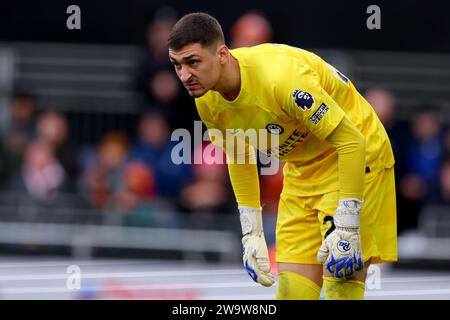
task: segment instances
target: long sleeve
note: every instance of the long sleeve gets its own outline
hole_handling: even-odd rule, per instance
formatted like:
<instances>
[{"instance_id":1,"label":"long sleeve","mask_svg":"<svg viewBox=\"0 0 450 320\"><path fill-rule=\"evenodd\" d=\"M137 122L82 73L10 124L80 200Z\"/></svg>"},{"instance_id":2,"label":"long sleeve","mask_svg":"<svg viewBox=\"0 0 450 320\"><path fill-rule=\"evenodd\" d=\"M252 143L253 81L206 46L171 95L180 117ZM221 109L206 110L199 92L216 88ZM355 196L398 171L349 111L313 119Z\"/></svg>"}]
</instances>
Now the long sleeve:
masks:
<instances>
[{"instance_id":1,"label":"long sleeve","mask_svg":"<svg viewBox=\"0 0 450 320\"><path fill-rule=\"evenodd\" d=\"M243 206L259 208L260 206L260 192L258 171L257 169L255 152L253 147L246 145L246 150L245 154L247 159L244 163L237 163L236 156L232 159L227 152L228 169L236 200L239 206Z\"/></svg>"},{"instance_id":2,"label":"long sleeve","mask_svg":"<svg viewBox=\"0 0 450 320\"><path fill-rule=\"evenodd\" d=\"M363 196L365 167L365 138L349 119L345 116L335 129L325 140L337 149L338 157L339 195L339 199L350 198L356 198L362 200Z\"/></svg>"}]
</instances>

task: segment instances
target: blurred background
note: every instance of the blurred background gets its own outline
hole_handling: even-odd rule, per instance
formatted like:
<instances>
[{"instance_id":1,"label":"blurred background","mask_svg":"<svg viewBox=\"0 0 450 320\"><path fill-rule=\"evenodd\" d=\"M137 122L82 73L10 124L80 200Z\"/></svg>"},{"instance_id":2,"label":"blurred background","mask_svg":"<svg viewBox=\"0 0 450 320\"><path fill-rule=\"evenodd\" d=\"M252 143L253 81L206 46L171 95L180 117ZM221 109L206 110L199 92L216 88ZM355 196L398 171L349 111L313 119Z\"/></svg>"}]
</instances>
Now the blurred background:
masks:
<instances>
[{"instance_id":1,"label":"blurred background","mask_svg":"<svg viewBox=\"0 0 450 320\"><path fill-rule=\"evenodd\" d=\"M194 264L194 270L206 270L210 264L220 269L217 273L229 276L241 275L241 230L226 165L174 165L169 157L175 143L170 138L173 130L181 127L193 133L195 120L199 120L193 101L181 86L169 62L165 43L175 21L187 12L205 11L215 16L222 24L227 42L231 48L269 42L284 43L314 51L349 77L374 108L390 136L396 159L399 249L399 262L385 272L415 271L421 274L450 270L450 97L450 4L434 0L424 8L422 2L355 1L337 2L224 1L214 4L208 1L74 1L18 1L0 3L0 262L0 298L80 298L99 297L99 292L89 287L80 296L49 290L46 297L21 288L30 269L38 265L41 274L77 261L90 267L93 261L109 261L103 271L120 266L119 270L158 270L145 277L157 277L157 272L183 263ZM273 260L277 204L282 184L281 170L278 175L260 176L266 235ZM190 287L178 295L172 291L161 294L133 295L112 280L105 285L120 291L111 298L237 298L236 292L226 295L202 295ZM375 3L381 8L381 30L368 30L366 7ZM66 26L67 6L77 4L81 11L81 30L69 30ZM190 146L193 156L208 147L208 143ZM450 276L446 272L448 291L432 293L450 299ZM271 292L262 296L248 294L250 298L271 298ZM65 279L59 275L47 279Z\"/></svg>"}]
</instances>

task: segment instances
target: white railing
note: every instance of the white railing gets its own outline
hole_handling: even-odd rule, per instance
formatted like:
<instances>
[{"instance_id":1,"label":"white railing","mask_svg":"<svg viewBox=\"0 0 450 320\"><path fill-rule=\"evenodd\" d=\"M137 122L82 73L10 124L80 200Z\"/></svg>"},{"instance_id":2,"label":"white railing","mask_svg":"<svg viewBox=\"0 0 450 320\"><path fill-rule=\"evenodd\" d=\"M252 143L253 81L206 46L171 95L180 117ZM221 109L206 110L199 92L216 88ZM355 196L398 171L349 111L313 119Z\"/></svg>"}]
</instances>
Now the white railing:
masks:
<instances>
[{"instance_id":1,"label":"white railing","mask_svg":"<svg viewBox=\"0 0 450 320\"><path fill-rule=\"evenodd\" d=\"M209 252L218 253L223 261L230 261L236 259L236 255L241 253L240 243L236 235L229 231L197 230L183 229L149 228L114 226L37 223L15 222L0 222L0 244L24 245L59 246L67 246L71 248L73 257L82 258L89 258L94 248L141 249L146 250L169 251L178 251L188 256L192 253L204 253Z\"/></svg>"}]
</instances>

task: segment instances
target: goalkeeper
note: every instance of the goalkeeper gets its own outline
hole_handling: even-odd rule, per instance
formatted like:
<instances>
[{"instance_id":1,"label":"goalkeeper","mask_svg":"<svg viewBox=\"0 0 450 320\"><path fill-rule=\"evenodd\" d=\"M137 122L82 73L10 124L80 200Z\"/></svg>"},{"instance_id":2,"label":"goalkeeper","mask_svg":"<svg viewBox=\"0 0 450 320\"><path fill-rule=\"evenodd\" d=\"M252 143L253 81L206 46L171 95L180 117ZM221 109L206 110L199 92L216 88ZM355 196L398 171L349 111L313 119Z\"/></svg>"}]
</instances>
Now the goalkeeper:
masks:
<instances>
[{"instance_id":1,"label":"goalkeeper","mask_svg":"<svg viewBox=\"0 0 450 320\"><path fill-rule=\"evenodd\" d=\"M257 166L254 147L285 162L283 188L280 198L276 230L276 258L278 269L277 299L318 299L322 287L326 299L364 299L366 268L372 263L397 261L396 212L393 153L387 134L369 103L361 96L348 78L312 52L285 45L265 44L253 47L230 50L225 44L222 29L216 19L206 13L192 13L181 18L174 27L168 41L169 57L179 78L195 101L200 117L207 127L223 134L210 135L212 141L223 147L227 155L230 178L238 205L243 235L243 263L253 280L265 286L272 286L275 277L270 273L270 264L263 230ZM260 140L256 145L245 139L246 147L241 155L221 137L228 133L252 130L267 130L269 138L276 137L279 141L277 148L264 148ZM245 156L246 163L236 163L239 156Z\"/></svg>"}]
</instances>

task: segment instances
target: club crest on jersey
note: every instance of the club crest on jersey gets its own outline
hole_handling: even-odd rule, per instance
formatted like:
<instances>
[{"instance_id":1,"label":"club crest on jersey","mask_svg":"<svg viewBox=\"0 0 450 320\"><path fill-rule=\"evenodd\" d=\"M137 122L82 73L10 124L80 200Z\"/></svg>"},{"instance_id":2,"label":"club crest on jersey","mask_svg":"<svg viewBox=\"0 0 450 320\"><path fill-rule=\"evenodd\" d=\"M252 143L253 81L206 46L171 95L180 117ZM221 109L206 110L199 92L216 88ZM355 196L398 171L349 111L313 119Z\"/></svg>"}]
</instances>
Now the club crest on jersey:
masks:
<instances>
[{"instance_id":1,"label":"club crest on jersey","mask_svg":"<svg viewBox=\"0 0 450 320\"><path fill-rule=\"evenodd\" d=\"M312 95L307 92L302 91L298 89L297 90L296 89L292 95L292 96L295 100L296 105L304 111L311 109L314 103L314 99Z\"/></svg>"},{"instance_id":2,"label":"club crest on jersey","mask_svg":"<svg viewBox=\"0 0 450 320\"><path fill-rule=\"evenodd\" d=\"M276 135L279 135L283 133L284 132L284 128L277 124L271 123L270 123L266 125L266 129L270 132L269 133Z\"/></svg>"}]
</instances>

